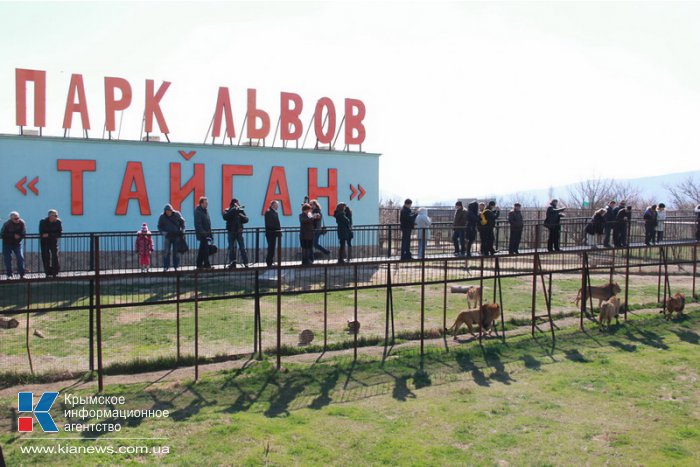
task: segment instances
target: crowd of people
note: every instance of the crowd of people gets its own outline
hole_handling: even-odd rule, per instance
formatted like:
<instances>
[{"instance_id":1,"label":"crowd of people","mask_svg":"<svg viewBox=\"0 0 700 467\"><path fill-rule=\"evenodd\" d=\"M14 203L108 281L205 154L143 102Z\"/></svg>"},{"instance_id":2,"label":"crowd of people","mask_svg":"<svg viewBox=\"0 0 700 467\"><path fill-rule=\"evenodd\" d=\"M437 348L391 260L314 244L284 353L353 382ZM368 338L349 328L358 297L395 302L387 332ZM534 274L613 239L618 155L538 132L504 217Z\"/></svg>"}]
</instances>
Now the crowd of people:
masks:
<instances>
[{"instance_id":1,"label":"crowd of people","mask_svg":"<svg viewBox=\"0 0 700 467\"><path fill-rule=\"evenodd\" d=\"M472 246L478 235L480 239L480 251L482 256L490 256L496 253L494 230L496 226L496 221L500 216L500 209L493 200L487 203L470 202L465 209L462 201L456 201L451 237L454 247L454 256L471 257ZM633 209L624 199L618 203L612 199L606 207L596 210L584 228L585 238L584 244L592 248L605 247L628 247L629 228ZM412 199L406 199L400 213L400 226L402 234L401 249L401 260L409 260L414 258L411 252L411 238L414 229L418 228L418 257L423 259L430 234L431 220L425 208L412 209ZM665 222L667 215L664 202L646 207L643 217L645 229L645 245L653 245L664 240ZM560 241L562 225L561 221L565 214L566 208L559 205L558 199L552 199L545 213L544 226L547 230L547 251L554 252L561 251ZM508 246L508 254L520 254L519 249L525 224L520 203L515 203L507 218L510 231ZM693 209L696 216L696 240L700 241L700 204Z\"/></svg>"},{"instance_id":2,"label":"crowd of people","mask_svg":"<svg viewBox=\"0 0 700 467\"><path fill-rule=\"evenodd\" d=\"M496 223L501 211L494 200L487 203L471 202L465 207L461 201L456 201L451 237L455 256L470 257L478 233L481 256L493 256L497 251L495 235ZM632 208L623 200L618 202L611 200L606 207L596 210L584 228L585 245L592 247L627 247ZM302 265L313 265L317 254L324 258L330 258L331 252L321 244L321 239L328 231L324 222L323 209L318 200L305 197L299 216L299 235ZM182 214L167 203L158 219L157 230L163 237L163 270L180 268L180 255L189 250L185 236L186 224ZM411 241L414 229L418 229L418 258L424 258L429 240L432 221L425 208L412 209L412 199L406 199L400 212L401 246L400 259L412 260ZM235 269L239 263L246 268L250 266L244 238L244 227L250 221L238 199L234 198L222 213L228 236L228 269ZM16 258L17 270L21 279L26 275L22 243L27 234L26 224L17 211L12 211L0 231L5 269L8 278L13 277L12 256ZM63 226L56 210L52 208L39 224L39 234L42 264L47 277L56 277L60 272L59 240L63 232ZM201 197L194 211L195 236L199 244L196 259L197 270L212 268L209 257L218 250L214 243L207 197ZM352 211L346 203L339 202L333 213L339 245L337 263L349 262L352 255L353 228ZM280 206L278 201L271 201L264 215L265 236L267 244L266 264L273 267L282 232L278 211ZM663 241L667 216L665 204L659 203L646 208L643 215L645 232L644 243L649 246ZM548 230L547 251L560 251L561 222L566 209L554 198L545 212L544 227ZM154 244L148 225L144 222L137 232L134 249L142 272L150 271ZM518 254L525 224L520 203L515 203L507 218L510 231L508 246L508 254ZM696 217L696 240L700 241L700 204L694 210Z\"/></svg>"}]
</instances>

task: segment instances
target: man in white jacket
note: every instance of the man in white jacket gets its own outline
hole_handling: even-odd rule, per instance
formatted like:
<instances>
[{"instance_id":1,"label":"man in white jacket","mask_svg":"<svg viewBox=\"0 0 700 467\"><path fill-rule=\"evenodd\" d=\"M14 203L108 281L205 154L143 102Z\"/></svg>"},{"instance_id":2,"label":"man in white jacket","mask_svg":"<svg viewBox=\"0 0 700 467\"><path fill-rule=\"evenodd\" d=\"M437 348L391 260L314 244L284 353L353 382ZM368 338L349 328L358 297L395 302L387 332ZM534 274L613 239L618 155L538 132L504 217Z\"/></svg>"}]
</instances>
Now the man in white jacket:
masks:
<instances>
[{"instance_id":1,"label":"man in white jacket","mask_svg":"<svg viewBox=\"0 0 700 467\"><path fill-rule=\"evenodd\" d=\"M659 203L657 207L657 224L655 229L656 231L656 243L663 241L664 237L665 222L667 215L665 208L665 203Z\"/></svg>"}]
</instances>

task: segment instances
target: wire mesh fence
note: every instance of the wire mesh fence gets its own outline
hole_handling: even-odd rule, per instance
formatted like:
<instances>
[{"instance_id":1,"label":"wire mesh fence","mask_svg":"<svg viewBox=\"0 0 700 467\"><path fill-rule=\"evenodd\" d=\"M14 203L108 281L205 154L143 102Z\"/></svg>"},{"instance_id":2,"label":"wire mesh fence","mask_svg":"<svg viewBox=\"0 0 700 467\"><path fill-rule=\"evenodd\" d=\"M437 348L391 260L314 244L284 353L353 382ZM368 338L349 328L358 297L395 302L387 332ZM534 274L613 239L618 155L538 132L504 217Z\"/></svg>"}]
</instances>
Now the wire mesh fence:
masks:
<instances>
[{"instance_id":1,"label":"wire mesh fence","mask_svg":"<svg viewBox=\"0 0 700 467\"><path fill-rule=\"evenodd\" d=\"M263 352L279 355L327 349L361 349L359 353L376 351L362 346L401 340L443 337L459 311L474 307L463 293L452 293L452 285L482 287L481 302L502 302L505 323L524 324L548 307L563 315L575 315L581 307L574 300L586 273L594 286L618 281L631 304L656 304L666 297L666 277L673 289L694 296L697 271L697 242L684 242L611 249L574 248L563 252L530 251L524 254L466 258L445 254L405 262L394 258L356 260L346 265L320 261L307 267L281 262L272 268L189 270L141 273L101 269L102 240L97 235L93 273L0 282L0 319L17 321L17 327L0 328L0 360L3 372L21 374L77 374L95 369L105 374L173 366L240 357ZM546 299L542 291L550 289L552 295Z\"/></svg>"}]
</instances>

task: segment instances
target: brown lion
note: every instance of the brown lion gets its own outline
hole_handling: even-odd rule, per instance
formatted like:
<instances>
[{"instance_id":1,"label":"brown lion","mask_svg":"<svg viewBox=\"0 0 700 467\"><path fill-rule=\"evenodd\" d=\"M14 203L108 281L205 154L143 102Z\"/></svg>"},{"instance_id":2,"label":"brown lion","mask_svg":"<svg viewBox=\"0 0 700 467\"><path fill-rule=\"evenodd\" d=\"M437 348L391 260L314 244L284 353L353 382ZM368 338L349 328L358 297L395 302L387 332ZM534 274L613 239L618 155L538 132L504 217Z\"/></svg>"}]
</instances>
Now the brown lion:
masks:
<instances>
[{"instance_id":1,"label":"brown lion","mask_svg":"<svg viewBox=\"0 0 700 467\"><path fill-rule=\"evenodd\" d=\"M602 330L604 319L607 323L607 328L610 328L612 318L615 318L617 324L619 324L619 313L621 305L621 300L617 296L613 296L608 300L602 303L600 312L599 317L599 321Z\"/></svg>"},{"instance_id":2,"label":"brown lion","mask_svg":"<svg viewBox=\"0 0 700 467\"><path fill-rule=\"evenodd\" d=\"M666 303L666 307L664 311L664 315L667 320L671 320L673 312L677 312L678 314L682 316L685 305L685 296L680 293L676 293L674 296L669 298Z\"/></svg>"},{"instance_id":3,"label":"brown lion","mask_svg":"<svg viewBox=\"0 0 700 467\"><path fill-rule=\"evenodd\" d=\"M600 308L603 301L608 300L615 295L617 295L621 290L620 286L615 282L611 282L606 285L602 286L590 286L590 293L593 299L599 299L598 307ZM578 307L581 300L583 290L579 289L577 296L575 300L576 306ZM587 290L587 295L589 293Z\"/></svg>"},{"instance_id":4,"label":"brown lion","mask_svg":"<svg viewBox=\"0 0 700 467\"><path fill-rule=\"evenodd\" d=\"M478 324L482 331L488 330L490 336L494 328L493 325L500 316L500 306L494 302L490 304L484 304L480 308L460 312L452 326L446 331L453 331L453 338L457 340L457 333L460 327L464 324L472 335L475 335L473 326Z\"/></svg>"}]
</instances>

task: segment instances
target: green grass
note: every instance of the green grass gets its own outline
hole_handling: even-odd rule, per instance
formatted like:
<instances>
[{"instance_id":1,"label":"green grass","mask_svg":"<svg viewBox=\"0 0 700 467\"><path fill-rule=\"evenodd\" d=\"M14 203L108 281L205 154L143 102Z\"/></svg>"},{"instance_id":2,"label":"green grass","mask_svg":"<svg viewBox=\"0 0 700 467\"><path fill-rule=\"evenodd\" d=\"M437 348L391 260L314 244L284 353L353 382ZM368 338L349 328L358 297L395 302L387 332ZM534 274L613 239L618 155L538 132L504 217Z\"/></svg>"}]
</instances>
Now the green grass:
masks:
<instances>
[{"instance_id":1,"label":"green grass","mask_svg":"<svg viewBox=\"0 0 700 467\"><path fill-rule=\"evenodd\" d=\"M16 396L0 398L0 439L9 465L45 462L76 465L170 462L179 464L302 465L353 464L436 465L508 463L512 465L698 465L700 434L700 316L692 314L668 323L657 315L637 316L605 333L595 330L585 333L569 328L559 331L554 349L546 336L510 338L506 344L490 339L481 347L474 343L451 347L449 354L439 347L428 347L423 362L415 347L398 349L385 361L371 348L361 351L358 363L338 356L316 364L285 362L286 372L276 372L269 361L253 363L247 368L209 374L199 382L166 382L107 385L106 394L125 396L128 407L170 409L168 420L128 420L119 435L126 437L168 437L167 441L145 441L145 445L168 444L173 453L157 459L142 455L98 456L26 456L19 453L19 446L37 442L20 440L9 424ZM107 444L111 441L64 441L78 445Z\"/></svg>"},{"instance_id":2,"label":"green grass","mask_svg":"<svg viewBox=\"0 0 700 467\"><path fill-rule=\"evenodd\" d=\"M104 309L102 319L103 356L105 366L128 366L137 361L139 367L146 361L164 362L174 359L177 345L175 305L144 306ZM89 369L89 323L87 311L58 311L30 315L30 347L36 375L79 374ZM248 353L253 351L254 302L251 298L200 302L199 308L199 355L204 358ZM282 297L282 342L286 354L317 351L323 342L323 294L316 293ZM0 371L15 378L27 378L29 370L25 341L26 314L16 314L20 328L0 331ZM362 326L360 336L366 343L375 343L383 339L386 291L381 289L367 289L358 292L358 315ZM532 283L530 278L509 278L502 281L506 330L529 323ZM350 291L328 293L328 341L331 349L346 347L352 343L352 336L347 333L346 323L354 314L354 293ZM395 287L393 296L396 333L408 339L417 335L420 325L420 287ZM562 318L578 313L573 301L580 286L580 278L576 275L558 275L553 280L552 310L555 317ZM443 285L426 286L425 307L425 327L431 336L443 329ZM656 277L634 276L630 281L630 309L656 304L657 296ZM264 297L261 301L261 315L263 334L263 348L270 348L276 342L276 297ZM194 308L191 302L180 307L181 355L194 355ZM458 311L467 308L464 295L447 293L447 324L448 328ZM672 277L673 288L689 296L691 279L686 276ZM311 347L298 347L298 336L302 329L311 329L316 335ZM540 314L545 308L541 284L538 281L537 308ZM493 298L493 281L484 281L485 301ZM603 283L608 277L600 275L592 278L594 284ZM118 296L110 294L105 300L110 303L119 300ZM46 336L42 339L32 335L36 328Z\"/></svg>"}]
</instances>

